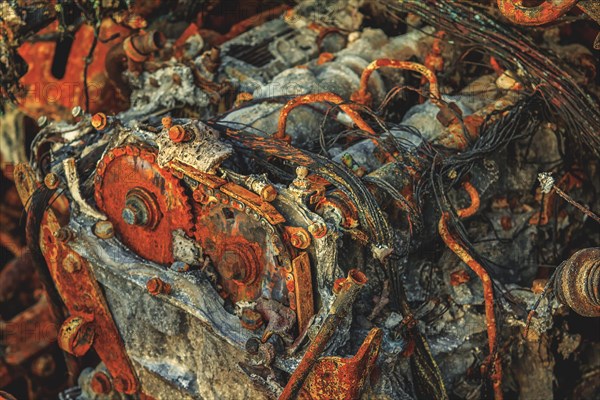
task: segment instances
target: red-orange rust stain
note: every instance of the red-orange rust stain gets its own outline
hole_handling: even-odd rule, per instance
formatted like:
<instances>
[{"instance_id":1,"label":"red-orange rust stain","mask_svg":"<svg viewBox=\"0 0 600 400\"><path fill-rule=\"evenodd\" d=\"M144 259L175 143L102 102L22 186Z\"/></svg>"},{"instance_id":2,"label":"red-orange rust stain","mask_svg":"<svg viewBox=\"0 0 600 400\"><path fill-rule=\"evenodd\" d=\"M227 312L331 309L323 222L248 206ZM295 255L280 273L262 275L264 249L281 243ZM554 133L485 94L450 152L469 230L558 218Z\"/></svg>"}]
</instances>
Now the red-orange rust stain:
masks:
<instances>
[{"instance_id":1,"label":"red-orange rust stain","mask_svg":"<svg viewBox=\"0 0 600 400\"><path fill-rule=\"evenodd\" d=\"M178 178L153 162L155 155L153 151L133 146L127 146L114 149L105 156L98 168L95 185L95 198L99 208L105 213L113 224L116 232L121 241L137 254L149 260L162 264L169 264L173 262L172 231L182 228L190 237L193 226L193 218L189 201ZM131 225L125 222L122 215L129 194L132 189L142 190L153 198L157 206L156 223L152 226Z\"/></svg>"},{"instance_id":2,"label":"red-orange rust stain","mask_svg":"<svg viewBox=\"0 0 600 400\"><path fill-rule=\"evenodd\" d=\"M19 99L19 106L29 115L35 117L46 115L68 119L72 118L70 111L76 105L85 106L85 101L83 79L85 60L92 45L94 34L93 28L88 25L82 25L75 33L73 43L67 60L65 73L63 77L55 77L52 73L52 67L57 44L53 41L25 42L20 46L19 53L28 64L29 70L19 81L25 87L25 92ZM115 41L104 43L98 41L89 66L87 80L89 96L90 112L104 111L112 114L121 110L120 105L114 101L114 89L108 80L105 70L105 58L110 48L114 45ZM116 24L109 19L105 19L102 23L100 31L100 37L105 38L117 33L126 36L130 30ZM42 34L57 32L59 23L55 22L40 32Z\"/></svg>"},{"instance_id":3,"label":"red-orange rust stain","mask_svg":"<svg viewBox=\"0 0 600 400\"><path fill-rule=\"evenodd\" d=\"M465 263L476 273L481 280L483 285L486 320L490 355L494 355L494 362L493 360L494 371L491 375L491 379L493 386L496 400L501 400L503 397L501 386L502 376L501 363L496 351L496 325L494 309L494 300L493 283L487 272L471 255L466 248L462 246L450 232L448 228L448 222L449 216L448 212L443 212L438 227L440 235L447 246ZM467 181L463 186L471 198L471 203L469 207L457 211L459 218L466 218L475 214L479 207L480 201L478 191Z\"/></svg>"},{"instance_id":4,"label":"red-orange rust stain","mask_svg":"<svg viewBox=\"0 0 600 400\"><path fill-rule=\"evenodd\" d=\"M415 71L423 75L430 84L431 102L441 107L440 98L441 100L437 78L432 70L421 64L413 62L388 59L377 59L369 64L363 71L360 82L360 86L358 90L352 94L351 99L359 104L370 105L372 100L371 96L368 92L368 82L370 77L374 71L382 67L387 67L399 69Z\"/></svg>"},{"instance_id":5,"label":"red-orange rust stain","mask_svg":"<svg viewBox=\"0 0 600 400\"><path fill-rule=\"evenodd\" d=\"M101 360L103 361L112 377L117 377L121 381L120 390L125 394L135 394L140 386L124 347L122 339L113 320L102 291L93 274L86 259L82 257L65 244L60 242L54 237L53 233L59 230L60 226L53 211L47 210L42 223L42 234L40 238L40 245L48 266L49 271L60 295L70 314L80 316L86 320L93 321L94 337L93 347ZM62 261L68 257L75 258L81 268L73 272L67 272L62 265Z\"/></svg>"},{"instance_id":6,"label":"red-orange rust stain","mask_svg":"<svg viewBox=\"0 0 600 400\"><path fill-rule=\"evenodd\" d=\"M321 93L309 94L297 97L287 102L283 107L281 111L278 123L278 130L273 137L282 140L288 137L286 133L287 118L290 112L295 108L299 106L319 102L329 102L340 106L341 109L353 120L357 127L373 135L376 133L374 131L364 120L349 104L345 104L345 100L333 93L327 92Z\"/></svg>"},{"instance_id":7,"label":"red-orange rust stain","mask_svg":"<svg viewBox=\"0 0 600 400\"><path fill-rule=\"evenodd\" d=\"M309 257L307 252L301 252L298 257L294 258L292 261L292 271L294 275L294 286L292 291L295 293L296 304L296 310L298 321L298 329L300 333L306 328L310 319L314 314L314 306L312 282L312 276Z\"/></svg>"},{"instance_id":8,"label":"red-orange rust stain","mask_svg":"<svg viewBox=\"0 0 600 400\"><path fill-rule=\"evenodd\" d=\"M436 33L435 38L433 42L431 51L425 58L424 65L434 73L442 72L444 67L444 60L442 56L442 52L443 40L446 35L445 31L441 30ZM423 76L421 80L421 86L427 83L428 79L426 76Z\"/></svg>"},{"instance_id":9,"label":"red-orange rust stain","mask_svg":"<svg viewBox=\"0 0 600 400\"><path fill-rule=\"evenodd\" d=\"M265 218L270 223L274 225L285 222L285 218L269 203L265 201L258 195L240 186L233 183L227 183L220 187L220 190L234 199L241 201Z\"/></svg>"},{"instance_id":10,"label":"red-orange rust stain","mask_svg":"<svg viewBox=\"0 0 600 400\"><path fill-rule=\"evenodd\" d=\"M576 5L579 0L546 0L536 6L523 6L523 0L498 0L498 7L503 15L512 22L516 24L533 26L546 24L555 20L565 14Z\"/></svg>"},{"instance_id":11,"label":"red-orange rust stain","mask_svg":"<svg viewBox=\"0 0 600 400\"><path fill-rule=\"evenodd\" d=\"M332 61L335 57L335 55L331 53L327 52L324 52L320 54L317 61L317 65L321 65Z\"/></svg>"},{"instance_id":12,"label":"red-orange rust stain","mask_svg":"<svg viewBox=\"0 0 600 400\"><path fill-rule=\"evenodd\" d=\"M199 215L196 225L195 237L203 249L205 254L209 256L221 279L221 284L233 302L256 300L261 294L264 269L271 270L275 269L274 260L267 252L267 236L265 231L257 226L258 222L254 221L249 215L216 203L214 206L202 209L195 207L196 211Z\"/></svg>"},{"instance_id":13,"label":"red-orange rust stain","mask_svg":"<svg viewBox=\"0 0 600 400\"><path fill-rule=\"evenodd\" d=\"M299 394L298 399L315 400L321 399L338 400L348 400L359 399L365 383L372 371L379 353L383 334L379 328L373 328L365 339L358 351L353 357L345 358L331 356L320 358L308 376Z\"/></svg>"}]
</instances>

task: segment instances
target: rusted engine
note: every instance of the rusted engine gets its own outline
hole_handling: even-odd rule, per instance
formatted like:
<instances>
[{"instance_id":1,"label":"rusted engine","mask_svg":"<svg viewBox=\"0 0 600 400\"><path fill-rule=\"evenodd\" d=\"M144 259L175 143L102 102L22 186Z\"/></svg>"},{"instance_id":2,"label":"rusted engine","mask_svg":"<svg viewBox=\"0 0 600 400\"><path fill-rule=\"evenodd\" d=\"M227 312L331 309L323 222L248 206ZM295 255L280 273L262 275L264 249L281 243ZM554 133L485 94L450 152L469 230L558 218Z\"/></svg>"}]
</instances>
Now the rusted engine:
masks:
<instances>
[{"instance_id":1,"label":"rusted engine","mask_svg":"<svg viewBox=\"0 0 600 400\"><path fill-rule=\"evenodd\" d=\"M21 79L27 90L20 107L40 119L27 163L17 164L12 175L26 214L25 228L32 264L38 266L31 285L46 289L27 302L35 312L1 323L7 357L0 359L0 377L11 377L19 364L42 371L28 383L55 376L44 370L42 353L56 354L52 338L65 355L58 366L68 372L60 398L221 399L496 398L572 395L588 398L600 369L593 357L600 349L589 328L573 328L581 317L600 317L597 215L598 114L593 53L580 44L564 44L561 31L544 36L548 51L496 19L497 7L472 19L473 6L466 2L404 1L303 1L261 12L221 32L210 29L210 16L218 16L212 1L184 23L175 21L187 4L120 4L79 5L84 19L96 13L93 28L84 24L73 38L80 44L67 59L90 51L84 65L67 71L84 74L85 83L70 103L31 105L31 82L49 66L42 62ZM52 325L33 352L14 351L26 346L11 333L23 320ZM531 11L521 4L498 0L499 11L513 21L531 24ZM575 357L581 359L576 380L557 391L552 382ZM538 6L540 24L564 15L575 4L555 5ZM44 18L70 16L68 4L44 11ZM36 61L38 44L26 43L21 50L27 62ZM90 97L89 68L103 96ZM595 7L582 0L578 6L593 18ZM589 166L572 159L578 151L590 160ZM156 14L167 10L174 16L166 21ZM562 55L575 54L567 64Z\"/></svg>"}]
</instances>

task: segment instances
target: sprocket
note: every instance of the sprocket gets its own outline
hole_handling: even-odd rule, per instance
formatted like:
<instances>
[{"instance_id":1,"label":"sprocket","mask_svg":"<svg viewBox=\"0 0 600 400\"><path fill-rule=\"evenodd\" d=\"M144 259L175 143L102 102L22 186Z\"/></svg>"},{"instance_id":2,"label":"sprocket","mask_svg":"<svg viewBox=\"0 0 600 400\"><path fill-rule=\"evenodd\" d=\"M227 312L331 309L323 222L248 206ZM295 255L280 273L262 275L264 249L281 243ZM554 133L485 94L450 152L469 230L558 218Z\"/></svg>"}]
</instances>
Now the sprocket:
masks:
<instances>
[{"instance_id":1,"label":"sprocket","mask_svg":"<svg viewBox=\"0 0 600 400\"><path fill-rule=\"evenodd\" d=\"M174 262L172 232L179 229L191 236L194 224L190 202L179 179L156 163L156 150L134 145L127 145L109 150L98 164L95 179L95 199L98 206L113 224L117 235L123 243L143 258L162 264L169 264Z\"/></svg>"}]
</instances>

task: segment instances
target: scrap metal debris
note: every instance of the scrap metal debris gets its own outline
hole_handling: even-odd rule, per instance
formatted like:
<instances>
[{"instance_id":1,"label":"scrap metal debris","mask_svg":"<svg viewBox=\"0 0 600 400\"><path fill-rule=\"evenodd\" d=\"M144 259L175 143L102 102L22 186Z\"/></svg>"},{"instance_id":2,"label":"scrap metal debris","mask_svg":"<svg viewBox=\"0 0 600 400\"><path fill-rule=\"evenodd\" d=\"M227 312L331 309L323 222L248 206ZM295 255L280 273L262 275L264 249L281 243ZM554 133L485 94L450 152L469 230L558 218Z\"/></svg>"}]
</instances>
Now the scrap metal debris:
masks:
<instances>
[{"instance_id":1,"label":"scrap metal debris","mask_svg":"<svg viewBox=\"0 0 600 400\"><path fill-rule=\"evenodd\" d=\"M595 1L299 0L295 2L145 1L59 1L44 3L16 0L0 2L1 177L0 240L0 398L114 399L504 399L597 399L600 392L600 108L597 70L600 10Z\"/></svg>"}]
</instances>

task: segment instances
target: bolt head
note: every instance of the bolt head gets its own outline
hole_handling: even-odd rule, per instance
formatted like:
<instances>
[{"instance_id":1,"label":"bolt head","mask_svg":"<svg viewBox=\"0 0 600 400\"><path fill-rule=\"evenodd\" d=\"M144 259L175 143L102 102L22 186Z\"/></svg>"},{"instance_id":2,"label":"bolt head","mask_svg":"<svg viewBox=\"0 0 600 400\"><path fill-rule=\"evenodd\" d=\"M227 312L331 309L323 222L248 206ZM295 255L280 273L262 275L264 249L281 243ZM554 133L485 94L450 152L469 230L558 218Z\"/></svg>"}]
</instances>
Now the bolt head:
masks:
<instances>
[{"instance_id":1,"label":"bolt head","mask_svg":"<svg viewBox=\"0 0 600 400\"><path fill-rule=\"evenodd\" d=\"M187 141L190 139L190 135L189 135L184 127L180 125L173 125L169 130L169 137L173 142L178 143Z\"/></svg>"},{"instance_id":2,"label":"bolt head","mask_svg":"<svg viewBox=\"0 0 600 400\"><path fill-rule=\"evenodd\" d=\"M93 392L97 394L108 394L112 390L112 386L110 378L106 373L100 371L95 373L90 382L90 386Z\"/></svg>"},{"instance_id":3,"label":"bolt head","mask_svg":"<svg viewBox=\"0 0 600 400\"><path fill-rule=\"evenodd\" d=\"M308 230L312 235L315 239L319 239L325 236L327 232L327 226L322 222L316 222L308 226Z\"/></svg>"},{"instance_id":4,"label":"bolt head","mask_svg":"<svg viewBox=\"0 0 600 400\"><path fill-rule=\"evenodd\" d=\"M107 127L108 121L107 117L104 113L101 112L94 114L91 119L91 125L97 130L102 130Z\"/></svg>"},{"instance_id":5,"label":"bolt head","mask_svg":"<svg viewBox=\"0 0 600 400\"><path fill-rule=\"evenodd\" d=\"M266 201L269 202L275 200L278 194L277 189L272 185L267 185L262 189L261 194L261 198Z\"/></svg>"},{"instance_id":6,"label":"bolt head","mask_svg":"<svg viewBox=\"0 0 600 400\"><path fill-rule=\"evenodd\" d=\"M76 106L72 108L71 113L74 118L76 118L82 115L83 111L81 107L80 106Z\"/></svg>"},{"instance_id":7,"label":"bolt head","mask_svg":"<svg viewBox=\"0 0 600 400\"><path fill-rule=\"evenodd\" d=\"M43 115L37 119L37 125L41 128L42 128L47 124L48 120L47 116Z\"/></svg>"},{"instance_id":8,"label":"bolt head","mask_svg":"<svg viewBox=\"0 0 600 400\"><path fill-rule=\"evenodd\" d=\"M59 180L58 175L52 172L50 172L45 176L44 180L44 184L45 184L47 188L52 189L52 190L57 188L59 184Z\"/></svg>"},{"instance_id":9,"label":"bolt head","mask_svg":"<svg viewBox=\"0 0 600 400\"><path fill-rule=\"evenodd\" d=\"M132 225L136 225L139 221L138 217L137 219L137 214L135 210L128 206L127 206L123 209L122 214L122 218L127 224Z\"/></svg>"},{"instance_id":10,"label":"bolt head","mask_svg":"<svg viewBox=\"0 0 600 400\"><path fill-rule=\"evenodd\" d=\"M113 237L114 235L114 229L113 224L109 221L98 221L94 226L94 234L98 237L102 239L108 239Z\"/></svg>"}]
</instances>

